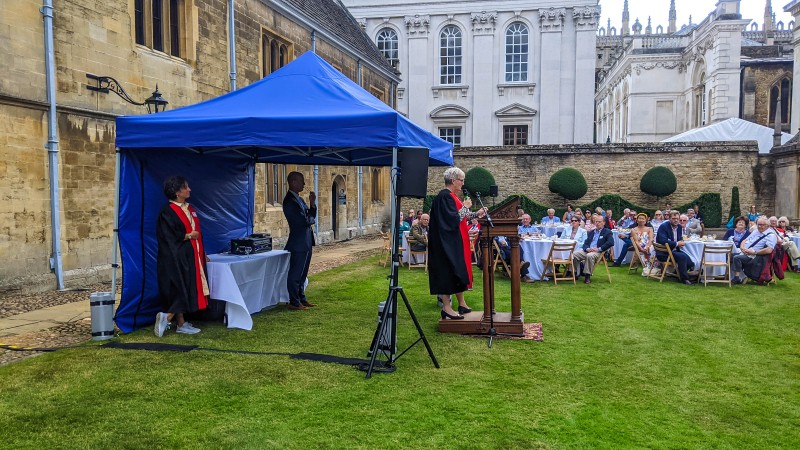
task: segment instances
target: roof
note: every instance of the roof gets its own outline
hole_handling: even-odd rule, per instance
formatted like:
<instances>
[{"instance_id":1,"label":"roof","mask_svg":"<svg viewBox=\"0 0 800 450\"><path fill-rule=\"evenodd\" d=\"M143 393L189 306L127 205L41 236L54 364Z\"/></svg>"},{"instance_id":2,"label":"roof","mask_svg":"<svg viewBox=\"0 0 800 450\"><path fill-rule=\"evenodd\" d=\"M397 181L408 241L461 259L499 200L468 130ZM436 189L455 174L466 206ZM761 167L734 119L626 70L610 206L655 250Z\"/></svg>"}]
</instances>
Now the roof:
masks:
<instances>
[{"instance_id":1,"label":"roof","mask_svg":"<svg viewBox=\"0 0 800 450\"><path fill-rule=\"evenodd\" d=\"M287 4L291 5L308 16L326 30L361 53L364 59L368 60L379 67L386 69L390 73L394 74L396 71L383 56L352 15L340 0L282 0Z\"/></svg>"},{"instance_id":2,"label":"roof","mask_svg":"<svg viewBox=\"0 0 800 450\"><path fill-rule=\"evenodd\" d=\"M770 128L738 118L731 118L704 127L692 129L685 132L664 140L661 142L694 142L717 141L758 141L759 153L764 154L769 152L773 145L773 135L774 131ZM781 142L782 146L793 137L787 133L782 133Z\"/></svg>"}]
</instances>

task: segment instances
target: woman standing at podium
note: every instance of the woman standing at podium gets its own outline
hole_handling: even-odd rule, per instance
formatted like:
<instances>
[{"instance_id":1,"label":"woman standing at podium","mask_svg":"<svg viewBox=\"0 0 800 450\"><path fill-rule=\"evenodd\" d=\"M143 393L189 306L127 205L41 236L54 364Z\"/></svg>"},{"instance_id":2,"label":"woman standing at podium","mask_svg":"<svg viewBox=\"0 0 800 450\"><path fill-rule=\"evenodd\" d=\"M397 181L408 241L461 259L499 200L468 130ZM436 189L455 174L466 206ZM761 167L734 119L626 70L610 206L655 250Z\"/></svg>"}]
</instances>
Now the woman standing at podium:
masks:
<instances>
[{"instance_id":1,"label":"woman standing at podium","mask_svg":"<svg viewBox=\"0 0 800 450\"><path fill-rule=\"evenodd\" d=\"M471 201L468 197L462 204L456 194L463 189L465 173L455 166L444 171L445 188L432 201L429 230L429 281L430 293L439 297L443 303L441 319L463 319L463 314L471 312L464 299L464 292L472 283L472 269L468 231L469 227L468 222L474 217L483 217L486 211L482 209L475 213L470 212ZM457 314L451 307L450 298L455 293L459 304Z\"/></svg>"}]
</instances>

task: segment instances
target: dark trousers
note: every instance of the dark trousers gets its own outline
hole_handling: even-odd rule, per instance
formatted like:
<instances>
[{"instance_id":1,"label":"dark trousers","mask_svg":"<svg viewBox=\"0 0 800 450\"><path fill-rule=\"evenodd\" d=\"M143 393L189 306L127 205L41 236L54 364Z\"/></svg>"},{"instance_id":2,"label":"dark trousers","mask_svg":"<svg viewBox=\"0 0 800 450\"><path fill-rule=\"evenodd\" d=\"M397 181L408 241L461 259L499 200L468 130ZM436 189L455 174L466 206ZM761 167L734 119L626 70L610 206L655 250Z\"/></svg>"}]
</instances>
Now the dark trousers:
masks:
<instances>
[{"instance_id":1,"label":"dark trousers","mask_svg":"<svg viewBox=\"0 0 800 450\"><path fill-rule=\"evenodd\" d=\"M303 252L292 251L290 254L289 268L287 278L287 288L289 296L289 300L290 304L297 306L306 301L304 290L304 285L309 269L311 258L311 251Z\"/></svg>"},{"instance_id":2,"label":"dark trousers","mask_svg":"<svg viewBox=\"0 0 800 450\"><path fill-rule=\"evenodd\" d=\"M425 244L421 243L415 243L411 245L411 250L414 251L425 251L427 247L426 246Z\"/></svg>"},{"instance_id":3,"label":"dark trousers","mask_svg":"<svg viewBox=\"0 0 800 450\"><path fill-rule=\"evenodd\" d=\"M625 239L620 239L623 243L619 257L615 260L614 265L621 265L625 258L632 244L630 237L623 238Z\"/></svg>"},{"instance_id":4,"label":"dark trousers","mask_svg":"<svg viewBox=\"0 0 800 450\"><path fill-rule=\"evenodd\" d=\"M690 257L686 254L682 252L678 251L673 251L673 256L678 267L677 267L679 275L681 281L689 280L688 270L693 267L693 263ZM656 252L656 259L662 262L666 262L668 257L667 253L660 252Z\"/></svg>"}]
</instances>

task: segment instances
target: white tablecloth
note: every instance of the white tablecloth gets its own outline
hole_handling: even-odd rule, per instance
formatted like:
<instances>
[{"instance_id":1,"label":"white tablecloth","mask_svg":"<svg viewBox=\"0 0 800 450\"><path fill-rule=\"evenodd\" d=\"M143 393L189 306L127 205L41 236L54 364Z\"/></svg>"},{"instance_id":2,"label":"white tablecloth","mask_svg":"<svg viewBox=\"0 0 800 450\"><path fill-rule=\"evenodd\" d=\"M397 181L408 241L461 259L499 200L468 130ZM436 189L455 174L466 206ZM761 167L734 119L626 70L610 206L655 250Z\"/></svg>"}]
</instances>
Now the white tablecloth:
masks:
<instances>
[{"instance_id":1,"label":"white tablecloth","mask_svg":"<svg viewBox=\"0 0 800 450\"><path fill-rule=\"evenodd\" d=\"M551 237L555 234L564 230L564 226L561 224L552 226L543 225L539 225L535 228L542 234L547 237Z\"/></svg>"},{"instance_id":2,"label":"white tablecloth","mask_svg":"<svg viewBox=\"0 0 800 450\"><path fill-rule=\"evenodd\" d=\"M530 263L527 274L527 276L534 280L539 280L543 279L544 264L541 259L546 259L549 255L550 250L554 241L547 239L522 239L520 242L520 247L523 251L524 260ZM557 258L565 258L568 252L559 252L554 255ZM560 241L561 242L571 242L575 244L575 240Z\"/></svg>"},{"instance_id":3,"label":"white tablecloth","mask_svg":"<svg viewBox=\"0 0 800 450\"><path fill-rule=\"evenodd\" d=\"M619 261L619 257L621 256L622 248L624 244L623 240L619 238L620 231L616 230L612 230L614 237L614 244L613 249L615 262ZM632 258L635 253L632 248L633 244L631 244L627 253L624 257L620 264L629 264ZM630 239L630 235L629 233L627 235Z\"/></svg>"},{"instance_id":4,"label":"white tablecloth","mask_svg":"<svg viewBox=\"0 0 800 450\"><path fill-rule=\"evenodd\" d=\"M401 259L402 263L407 264L409 261L410 253L409 251L410 247L408 241L409 231L402 232L401 249ZM420 254L415 256L414 260L415 264L423 264L425 261L425 256Z\"/></svg>"},{"instance_id":5,"label":"white tablecloth","mask_svg":"<svg viewBox=\"0 0 800 450\"><path fill-rule=\"evenodd\" d=\"M700 270L700 264L702 259L704 247L708 244L716 246L721 246L732 245L732 243L727 241L700 241L690 240L685 242L683 249L683 252L689 256L693 262L696 270ZM725 255L721 254L709 254L707 257L708 261L725 261ZM715 276L724 274L724 268L720 267L713 267L710 273Z\"/></svg>"},{"instance_id":6,"label":"white tablecloth","mask_svg":"<svg viewBox=\"0 0 800 450\"><path fill-rule=\"evenodd\" d=\"M799 249L800 247L800 235L793 235L795 236L791 236L790 238L795 244ZM800 258L799 258L796 263L795 266L796 267L800 267Z\"/></svg>"},{"instance_id":7,"label":"white tablecloth","mask_svg":"<svg viewBox=\"0 0 800 450\"><path fill-rule=\"evenodd\" d=\"M251 314L281 303L288 303L289 299L286 283L289 265L289 253L283 250L274 250L270 252L248 255L213 254L208 256L211 261L207 263L210 294L211 298L225 301L228 327L251 330L253 325Z\"/></svg>"}]
</instances>

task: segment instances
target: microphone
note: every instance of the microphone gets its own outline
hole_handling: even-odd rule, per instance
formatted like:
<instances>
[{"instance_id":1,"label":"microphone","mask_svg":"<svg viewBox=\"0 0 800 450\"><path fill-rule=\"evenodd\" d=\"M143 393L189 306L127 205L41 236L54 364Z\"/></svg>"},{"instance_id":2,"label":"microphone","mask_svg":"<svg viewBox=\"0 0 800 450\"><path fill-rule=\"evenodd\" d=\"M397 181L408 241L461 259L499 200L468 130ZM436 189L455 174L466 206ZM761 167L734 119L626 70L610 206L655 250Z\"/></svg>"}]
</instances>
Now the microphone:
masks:
<instances>
[{"instance_id":1,"label":"microphone","mask_svg":"<svg viewBox=\"0 0 800 450\"><path fill-rule=\"evenodd\" d=\"M465 197L469 197L471 195L466 187L462 187L462 191Z\"/></svg>"}]
</instances>

